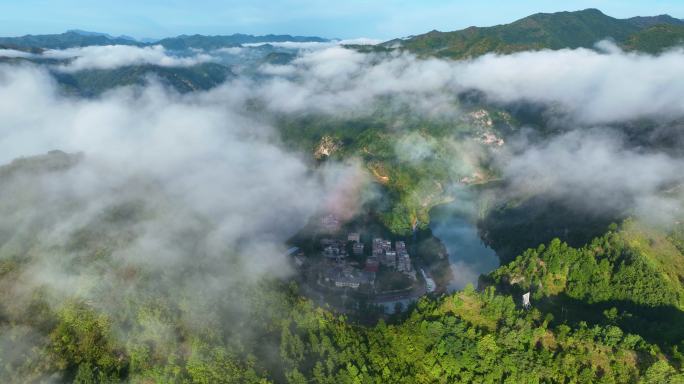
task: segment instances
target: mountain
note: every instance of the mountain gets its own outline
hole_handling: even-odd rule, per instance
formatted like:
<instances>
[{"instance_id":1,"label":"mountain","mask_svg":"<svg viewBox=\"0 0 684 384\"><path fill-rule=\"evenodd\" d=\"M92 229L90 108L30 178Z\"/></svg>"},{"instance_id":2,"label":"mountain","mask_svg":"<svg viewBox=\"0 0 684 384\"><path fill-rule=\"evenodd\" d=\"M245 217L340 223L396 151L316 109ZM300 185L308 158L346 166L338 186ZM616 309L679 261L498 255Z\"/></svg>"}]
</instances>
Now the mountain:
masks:
<instances>
[{"instance_id":1,"label":"mountain","mask_svg":"<svg viewBox=\"0 0 684 384\"><path fill-rule=\"evenodd\" d=\"M273 34L259 36L242 34L209 36L201 35L184 35L152 41L140 42L129 36L120 36L116 37L103 33L74 30L70 30L61 34L35 35L28 35L17 37L0 37L0 45L4 45L25 48L60 49L97 45L130 45L147 46L160 44L166 48L176 50L193 49L214 49L239 46L243 44L250 44L274 42L328 42L328 39L312 36L271 35Z\"/></svg>"},{"instance_id":2,"label":"mountain","mask_svg":"<svg viewBox=\"0 0 684 384\"><path fill-rule=\"evenodd\" d=\"M27 35L19 37L0 37L0 44L26 48L61 49L98 45L140 45L140 44L127 38L115 37L114 38L103 34L94 33L90 34L77 31L70 31L60 34L38 35Z\"/></svg>"},{"instance_id":3,"label":"mountain","mask_svg":"<svg viewBox=\"0 0 684 384\"><path fill-rule=\"evenodd\" d=\"M659 16L644 17L640 16L627 19L625 20L641 28L648 28L657 25L661 24L676 25L684 25L684 19L678 19L673 17L669 15L657 15Z\"/></svg>"},{"instance_id":4,"label":"mountain","mask_svg":"<svg viewBox=\"0 0 684 384\"><path fill-rule=\"evenodd\" d=\"M24 52L36 54L42 54L44 50L40 48L32 47L28 47L18 46L10 44L0 44L0 49L10 50L14 50Z\"/></svg>"},{"instance_id":5,"label":"mountain","mask_svg":"<svg viewBox=\"0 0 684 384\"><path fill-rule=\"evenodd\" d=\"M117 37L104 33L87 31L77 29L73 29L66 32L71 32L79 34L83 36L98 36L105 37L109 39L121 39L125 40L136 41L136 39L132 37L125 35L121 35Z\"/></svg>"},{"instance_id":6,"label":"mountain","mask_svg":"<svg viewBox=\"0 0 684 384\"><path fill-rule=\"evenodd\" d=\"M271 52L266 55L262 61L264 63L275 65L285 65L290 63L297 57L296 54L283 52Z\"/></svg>"},{"instance_id":7,"label":"mountain","mask_svg":"<svg viewBox=\"0 0 684 384\"><path fill-rule=\"evenodd\" d=\"M163 46L168 49L180 50L192 48L199 49L215 49L227 47L235 47L244 44L252 44L274 42L327 42L330 40L324 38L307 36L275 35L266 35L260 36L241 34L225 35L209 36L194 34L196 35L182 35L175 37L162 39L155 43Z\"/></svg>"},{"instance_id":8,"label":"mountain","mask_svg":"<svg viewBox=\"0 0 684 384\"><path fill-rule=\"evenodd\" d=\"M403 40L392 40L381 44L385 48L399 48L418 54L459 59L474 57L493 52L503 54L529 50L575 48L592 48L596 42L605 39L611 39L619 43L623 43L646 28L655 25L679 25L683 21L666 15L653 17L638 17L630 19L617 19L606 15L595 8L574 12L540 13L523 18L512 23L490 27L470 27L461 31L447 32L433 31Z\"/></svg>"},{"instance_id":9,"label":"mountain","mask_svg":"<svg viewBox=\"0 0 684 384\"><path fill-rule=\"evenodd\" d=\"M626 49L656 54L671 47L684 44L684 23L677 25L669 25L663 24L655 25L639 32L629 37L623 45Z\"/></svg>"},{"instance_id":10,"label":"mountain","mask_svg":"<svg viewBox=\"0 0 684 384\"><path fill-rule=\"evenodd\" d=\"M127 66L114 69L97 69L85 70L72 73L57 72L53 73L59 84L69 92L75 93L85 96L95 96L117 87L133 85L144 85L149 78L153 77L177 91L182 93L200 90L208 90L224 82L235 75L229 67L216 63L204 63L188 67L169 67L150 65Z\"/></svg>"},{"instance_id":11,"label":"mountain","mask_svg":"<svg viewBox=\"0 0 684 384\"><path fill-rule=\"evenodd\" d=\"M638 333L648 340L665 346L677 344L684 336L684 269L680 261L684 258L682 243L684 239L681 224L668 234L630 218L619 227L614 225L611 231L580 248L573 248L557 239L535 249L529 249L509 264L501 267L490 275L500 290L518 295L531 290L534 294L537 307L552 313L560 319L570 322L588 321L595 323L613 323L628 332Z\"/></svg>"}]
</instances>

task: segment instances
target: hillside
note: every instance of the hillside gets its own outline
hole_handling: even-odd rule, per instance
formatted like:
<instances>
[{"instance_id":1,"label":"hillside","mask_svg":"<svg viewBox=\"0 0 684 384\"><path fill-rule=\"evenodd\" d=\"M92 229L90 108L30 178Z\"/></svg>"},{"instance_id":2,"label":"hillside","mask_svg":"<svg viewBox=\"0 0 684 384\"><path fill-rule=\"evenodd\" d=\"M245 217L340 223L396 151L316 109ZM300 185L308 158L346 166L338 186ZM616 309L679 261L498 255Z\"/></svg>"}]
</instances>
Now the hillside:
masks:
<instances>
[{"instance_id":1,"label":"hillside","mask_svg":"<svg viewBox=\"0 0 684 384\"><path fill-rule=\"evenodd\" d=\"M459 193L460 189L486 182L494 177L491 169L487 169L476 156L471 156L471 150L485 159L491 151L496 151L499 147L498 140L515 130L518 123L505 111L493 107L464 105L466 113L454 120L432 119L413 112L410 106L390 98L374 106L376 112L370 116L350 116L338 118L317 114L293 117L277 115L274 120L286 144L320 162L353 159L360 159L382 193L372 210L392 232L402 235L409 235L414 228L426 229L430 222L430 210L437 205L452 201Z\"/></svg>"},{"instance_id":2,"label":"hillside","mask_svg":"<svg viewBox=\"0 0 684 384\"><path fill-rule=\"evenodd\" d=\"M684 23L677 25L657 25L650 27L630 36L623 45L626 49L654 54L659 53L671 47L684 45Z\"/></svg>"},{"instance_id":3,"label":"hillside","mask_svg":"<svg viewBox=\"0 0 684 384\"><path fill-rule=\"evenodd\" d=\"M365 328L299 297L297 284L280 281L251 282L243 276L227 280L223 274L235 267L228 252L221 260L192 257L207 227L199 220L193 230L174 233L182 269L149 263L135 263L133 249L146 224L165 214L175 218L183 209L153 183L134 179L114 201L105 198L101 211L89 220L79 221L79 214L89 202L76 195L32 217L17 215L51 195L50 184L39 180L61 180L87 159L58 152L22 159L0 168L0 207L8 219L0 229L0 238L5 239L0 251L0 331L12 340L12 350L0 343L0 376L8 383L34 382L48 377L57 382L72 382L329 383L538 382L681 383L684 378L677 367L682 359L670 345L658 345L643 337L629 322L608 312L617 323L564 322L562 315L537 302L542 294L557 292L563 285L546 275L538 275L547 291L535 291L535 309L521 309L518 295L501 294L492 287L477 293L472 287L437 298L424 298L405 315ZM568 293L580 297L603 297L607 292L625 296L620 285L613 287L594 283L593 263L575 264L566 256L624 257L617 234L610 234L578 252L556 242L538 250L531 250L496 276L535 272L539 253L551 274L559 267L589 272L568 274L589 277L589 284L568 282ZM645 304L672 302L673 285L662 283L650 266L623 266L612 260L597 263L600 268L614 266L617 281L638 283L646 276L651 288L636 299ZM46 277L79 286L78 294L65 295L25 280L45 265L54 265ZM66 220L77 225L66 232L60 224ZM669 336L683 329L670 321ZM47 235L61 233L63 240Z\"/></svg>"},{"instance_id":4,"label":"hillside","mask_svg":"<svg viewBox=\"0 0 684 384\"><path fill-rule=\"evenodd\" d=\"M606 15L594 8L575 12L543 13L532 15L509 24L487 27L470 27L461 31L447 32L433 31L404 40L392 40L382 44L385 48L398 47L420 55L431 55L459 59L479 56L491 52L504 54L529 50L573 48L591 48L599 41L609 38L621 44L645 28L662 23L673 25L682 24L681 20L666 16L647 18L617 19ZM652 34L658 34L657 30Z\"/></svg>"},{"instance_id":5,"label":"hillside","mask_svg":"<svg viewBox=\"0 0 684 384\"><path fill-rule=\"evenodd\" d=\"M332 44L265 44L280 42L325 42L324 38L286 35L182 35L150 43L86 31L0 39L0 48L19 50L0 58L0 88L6 103L0 106L0 141L7 152L0 164L0 383L241 383L250 384L519 383L684 384L684 108L680 103L684 85L677 75L684 49L652 56L684 42L684 21L666 15L618 19L589 8L580 12L539 13L506 25L427 34L350 51ZM123 43L143 47L159 44L165 48L107 47L92 54L101 62L28 54L59 48ZM561 51L558 55L541 52L463 62L444 60L540 49L587 48L609 37L626 52ZM151 60L117 61L102 53L113 48L130 60L132 51L159 51ZM488 261L470 243L487 250Z\"/></svg>"},{"instance_id":6,"label":"hillside","mask_svg":"<svg viewBox=\"0 0 684 384\"><path fill-rule=\"evenodd\" d=\"M645 17L641 16L633 17L625 20L632 24L636 25L641 28L649 28L658 25L684 25L684 19L678 19L673 17L669 15L659 15L657 16Z\"/></svg>"},{"instance_id":7,"label":"hillside","mask_svg":"<svg viewBox=\"0 0 684 384\"><path fill-rule=\"evenodd\" d=\"M665 349L674 348L684 342L684 272L683 268L684 256L676 245L679 237L629 219L619 229L616 225L605 235L593 240L585 246L578 248L571 247L557 239L536 249L529 249L512 262L491 274L492 281L505 291L520 294L530 290L538 308L554 313L557 319L571 323L583 321L598 324L616 324L626 331L639 333L651 341L661 344Z\"/></svg>"},{"instance_id":8,"label":"hillside","mask_svg":"<svg viewBox=\"0 0 684 384\"><path fill-rule=\"evenodd\" d=\"M0 37L0 44L24 48L63 49L77 47L108 45L141 45L140 43L124 38L115 38L99 34L85 34L74 31L69 31L61 34L37 35L27 35L19 37Z\"/></svg>"},{"instance_id":9,"label":"hillside","mask_svg":"<svg viewBox=\"0 0 684 384\"><path fill-rule=\"evenodd\" d=\"M183 93L201 90L208 90L235 76L229 67L216 63L203 63L188 67L167 67L152 65L127 66L114 69L98 69L84 70L72 73L54 72L53 74L58 82L67 92L74 93L84 96L95 96L117 87L146 84L151 77L156 79L179 92Z\"/></svg>"}]
</instances>

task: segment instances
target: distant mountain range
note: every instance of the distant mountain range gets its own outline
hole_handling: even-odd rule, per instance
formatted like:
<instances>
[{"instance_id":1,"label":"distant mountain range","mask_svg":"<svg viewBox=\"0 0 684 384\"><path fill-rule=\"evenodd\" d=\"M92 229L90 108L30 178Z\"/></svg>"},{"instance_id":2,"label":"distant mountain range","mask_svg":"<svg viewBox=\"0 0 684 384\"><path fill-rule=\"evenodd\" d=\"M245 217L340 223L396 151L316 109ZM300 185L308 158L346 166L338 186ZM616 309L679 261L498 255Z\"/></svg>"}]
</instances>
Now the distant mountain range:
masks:
<instances>
[{"instance_id":1,"label":"distant mountain range","mask_svg":"<svg viewBox=\"0 0 684 384\"><path fill-rule=\"evenodd\" d=\"M98 45L127 45L146 46L159 44L168 49L178 50L189 49L216 49L228 47L235 47L244 44L275 42L328 42L328 39L312 36L271 35L273 34L259 36L243 34L221 35L216 36L194 35L181 35L176 37L166 38L156 41L140 41L127 36L120 36L116 37L103 33L75 30L71 30L61 34L35 35L28 35L17 37L0 37L0 46L23 50L50 49L62 49Z\"/></svg>"},{"instance_id":2,"label":"distant mountain range","mask_svg":"<svg viewBox=\"0 0 684 384\"><path fill-rule=\"evenodd\" d=\"M199 49L217 49L227 47L235 47L244 44L253 44L275 42L326 42L331 41L325 38L310 36L272 35L272 34L260 36L241 34L210 36L200 35L183 35L171 38L162 39L155 43L163 46L168 49L179 50L192 48Z\"/></svg>"},{"instance_id":3,"label":"distant mountain range","mask_svg":"<svg viewBox=\"0 0 684 384\"><path fill-rule=\"evenodd\" d=\"M610 39L626 48L650 52L657 52L684 42L684 21L668 15L619 19L608 16L595 8L574 12L540 13L523 18L512 23L490 27L472 27L452 32L433 31L404 39L393 39L374 48L366 48L366 50L384 50L401 49L423 56L434 56L458 59L474 57L493 52L503 54L529 50L573 48L592 48L599 40Z\"/></svg>"},{"instance_id":4,"label":"distant mountain range","mask_svg":"<svg viewBox=\"0 0 684 384\"><path fill-rule=\"evenodd\" d=\"M376 46L354 46L361 51L372 51L405 50L421 56L433 56L459 59L474 57L493 52L504 54L529 50L592 47L600 40L611 39L626 49L654 53L684 43L684 20L667 15L619 19L608 16L595 8L572 12L538 13L510 23L489 27L473 27L451 32L431 31L427 33L402 39L394 39ZM103 33L78 30L70 30L62 34L28 35L17 37L0 37L0 48L8 48L34 52L38 52L42 49L61 49L94 45L133 45L140 46L161 45L170 50L202 49L209 50L252 44L275 42L328 42L332 40L314 36L232 34L211 36L203 35L183 35L155 40L146 39L142 41L128 36L113 36Z\"/></svg>"},{"instance_id":5,"label":"distant mountain range","mask_svg":"<svg viewBox=\"0 0 684 384\"><path fill-rule=\"evenodd\" d=\"M472 27L452 32L433 31L403 39L396 39L374 46L349 46L362 51L384 52L402 50L424 57L438 57L462 59L494 52L503 54L530 50L592 47L599 41L610 38L626 50L656 53L684 43L684 21L668 15L619 19L608 16L595 8L575 12L539 13L507 24L490 27ZM206 63L184 68L137 65L107 70L87 70L74 73L54 73L58 81L67 91L88 95L97 95L116 86L142 84L151 74L181 92L212 88L235 75L234 66L257 66L263 63L286 64L296 57L297 52L277 49L269 44L250 49L250 57L241 57L238 62ZM271 42L328 42L332 40L313 36L269 35L260 36L241 34L211 36L199 35L183 35L151 41L142 41L126 36L113 36L103 33L78 30L71 30L61 34L20 36L0 38L0 49L13 49L39 54L45 49L60 49L96 45L131 45L140 46L161 45L170 50L182 51L190 49L208 50ZM38 64L58 64L56 60L37 57L0 58L0 62L21 62L28 61Z\"/></svg>"}]
</instances>

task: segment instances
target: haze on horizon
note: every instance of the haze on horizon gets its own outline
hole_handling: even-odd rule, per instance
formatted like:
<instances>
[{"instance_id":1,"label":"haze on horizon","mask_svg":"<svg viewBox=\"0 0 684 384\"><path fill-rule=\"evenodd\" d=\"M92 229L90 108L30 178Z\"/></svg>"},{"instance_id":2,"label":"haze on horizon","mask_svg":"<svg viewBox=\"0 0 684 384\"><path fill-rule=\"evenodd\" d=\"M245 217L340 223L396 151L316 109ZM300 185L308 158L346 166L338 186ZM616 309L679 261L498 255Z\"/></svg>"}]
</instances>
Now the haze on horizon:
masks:
<instances>
[{"instance_id":1,"label":"haze on horizon","mask_svg":"<svg viewBox=\"0 0 684 384\"><path fill-rule=\"evenodd\" d=\"M230 34L235 33L313 35L331 38L343 38L367 37L388 39L422 33L435 29L445 31L456 30L472 26L487 26L510 22L537 12L553 12L597 8L611 16L619 18L668 14L678 18L684 17L684 3L676 0L637 0L628 2L613 0L594 1L576 0L561 2L550 0L529 0L517 1L495 0L483 2L436 0L419 1L397 0L381 0L371 2L360 0L332 3L321 0L289 0L274 2L262 0L234 0L227 2L215 0L192 1L184 0L163 1L155 0L142 2L129 0L114 2L91 2L83 0L57 0L48 2L37 0L14 1L0 0L0 36L60 33L72 28L140 38L159 38L184 34Z\"/></svg>"}]
</instances>

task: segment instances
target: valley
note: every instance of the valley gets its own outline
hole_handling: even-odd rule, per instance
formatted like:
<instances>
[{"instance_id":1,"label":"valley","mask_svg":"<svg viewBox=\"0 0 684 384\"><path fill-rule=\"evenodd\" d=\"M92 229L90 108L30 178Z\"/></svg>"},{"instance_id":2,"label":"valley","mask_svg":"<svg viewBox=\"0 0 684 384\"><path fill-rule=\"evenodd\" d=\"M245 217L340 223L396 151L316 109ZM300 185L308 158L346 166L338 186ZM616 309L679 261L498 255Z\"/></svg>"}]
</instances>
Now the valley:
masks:
<instances>
[{"instance_id":1,"label":"valley","mask_svg":"<svg viewBox=\"0 0 684 384\"><path fill-rule=\"evenodd\" d=\"M0 190L0 382L15 383L684 383L684 128L683 21L668 15L619 18L588 8L573 12L539 13L506 24L421 34L384 41L276 34L180 35L150 40L81 31L0 38Z\"/></svg>"}]
</instances>

